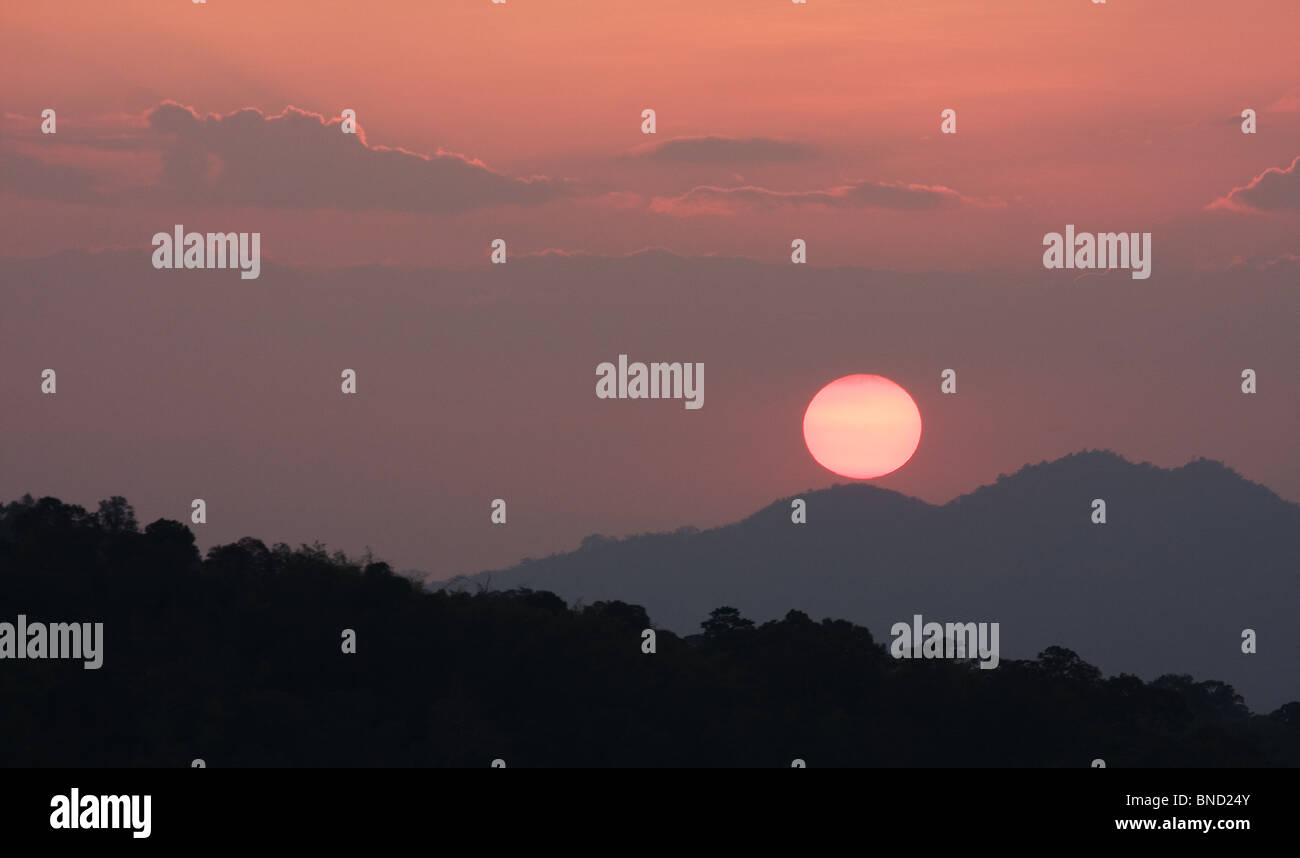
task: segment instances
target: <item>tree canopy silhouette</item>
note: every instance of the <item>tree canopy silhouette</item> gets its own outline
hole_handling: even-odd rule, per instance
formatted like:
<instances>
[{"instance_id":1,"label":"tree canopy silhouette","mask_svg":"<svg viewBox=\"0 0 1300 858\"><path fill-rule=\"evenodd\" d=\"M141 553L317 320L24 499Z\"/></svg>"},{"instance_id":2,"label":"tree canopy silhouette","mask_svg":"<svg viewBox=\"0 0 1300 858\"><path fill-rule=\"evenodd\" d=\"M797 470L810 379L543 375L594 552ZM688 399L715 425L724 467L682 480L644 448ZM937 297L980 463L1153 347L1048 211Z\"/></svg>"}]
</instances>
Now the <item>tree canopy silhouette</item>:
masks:
<instances>
[{"instance_id":1,"label":"tree canopy silhouette","mask_svg":"<svg viewBox=\"0 0 1300 858\"><path fill-rule=\"evenodd\" d=\"M643 607L614 600L572 608L551 592L429 592L370 557L358 561L318 544L293 547L246 538L199 553L187 526L161 519L140 530L124 498L106 500L94 514L51 498L24 498L0 508L0 621L103 622L103 668L85 671L80 661L7 659L0 663L0 765L183 766L200 756L212 766L484 766L497 757L515 766L786 766L797 756L812 766L1079 766L1101 757L1111 766L1300 765L1300 703L1288 703L1270 716L1252 715L1229 685L1182 676L1106 678L1072 651L1052 646L1033 661L1003 660L995 671L953 661L894 660L863 626L794 612L758 626L729 606L713 610L696 636L658 630L656 653L642 652L642 632L652 624ZM343 630L356 633L356 653L342 651Z\"/></svg>"}]
</instances>

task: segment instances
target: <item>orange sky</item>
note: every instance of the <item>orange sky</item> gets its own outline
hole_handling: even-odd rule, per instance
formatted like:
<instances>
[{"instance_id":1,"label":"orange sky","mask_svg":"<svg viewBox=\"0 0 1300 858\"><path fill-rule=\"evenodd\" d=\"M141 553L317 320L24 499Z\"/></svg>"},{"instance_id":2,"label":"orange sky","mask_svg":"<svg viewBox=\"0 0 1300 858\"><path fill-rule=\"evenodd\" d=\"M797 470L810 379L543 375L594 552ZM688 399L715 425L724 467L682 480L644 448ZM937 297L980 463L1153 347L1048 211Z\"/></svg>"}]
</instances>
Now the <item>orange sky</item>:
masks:
<instances>
[{"instance_id":1,"label":"orange sky","mask_svg":"<svg viewBox=\"0 0 1300 858\"><path fill-rule=\"evenodd\" d=\"M369 143L423 153L458 152L506 175L563 177L583 184L582 195L532 208L486 207L448 217L383 213L264 212L282 238L265 252L284 261L477 264L486 233L512 235L521 251L554 248L616 254L654 245L693 255L722 254L781 261L794 234L810 238L809 263L959 269L1033 266L1040 236L1068 221L1109 229L1155 230L1167 264L1221 265L1236 256L1278 255L1297 226L1294 217L1215 219L1202 208L1265 170L1290 164L1300 133L1300 83L1294 74L1297 7L1291 0L1154 2L1065 0L886 2L743 0L615 3L599 0L392 2L377 3L217 0L201 5L169 0L5 4L5 143L44 158L87 165L129 184L157 169L148 158L73 148L71 134L99 135L169 99L210 114L252 107L273 116L290 104L327 117L355 108ZM901 212L879 208L825 211L810 207L721 215L674 216L652 200L676 198L698 185L806 193L857 181L948 187L978 203L955 211ZM121 205L112 225L72 205L8 202L0 253L30 255L69 246L137 244L165 212ZM791 164L763 160L658 163L632 153L646 144L706 134L804 144L811 156ZM35 118L45 106L58 109L61 139L39 138ZM1245 106L1260 111L1260 134L1243 136L1231 120ZM939 135L939 110L958 110L958 135ZM658 134L640 134L640 110L658 111ZM1217 257L1203 246L1205 230L1230 238Z\"/></svg>"},{"instance_id":2,"label":"orange sky","mask_svg":"<svg viewBox=\"0 0 1300 858\"><path fill-rule=\"evenodd\" d=\"M862 371L890 376L915 396L926 423L916 456L881 484L940 502L1028 463L1096 446L1173 467L1198 454L1218 458L1292 499L1300 497L1296 396L1287 379L1297 363L1295 270L1300 250L1300 87L1296 0L783 0L370 0L86 0L0 3L0 282L6 309L0 316L0 403L0 478L0 484L85 504L121 492L140 504L142 520L167 515L202 484L224 509L202 538L324 539L451 575L574 546L583 535L730 522L779 497L834 481L803 447L799 422L810 398L831 379ZM629 410L591 397L590 368L625 351L639 359L708 361L709 405L698 413ZM222 279L227 272L157 272L148 267L151 235L179 223L198 231L262 232L262 280ZM1150 280L1042 269L1042 237L1064 229L1153 233ZM505 536L489 529L482 495L510 494L520 512ZM360 364L367 400L338 404L338 369ZM60 366L60 395L31 404L33 371ZM958 366L962 395L940 397L937 373ZM742 257L769 265L645 254L610 261L649 246L685 257ZM489 242L506 237L512 265L488 266ZM1237 391L1242 366L1260 370L1259 397ZM354 108L365 138L340 135L337 116ZM793 238L806 239L808 270L789 264ZM939 134L942 109L958 111L958 134ZM1241 109L1258 110L1258 134L1240 133ZM642 108L658 111L658 134L640 133ZM44 108L57 110L58 134L39 133Z\"/></svg>"}]
</instances>

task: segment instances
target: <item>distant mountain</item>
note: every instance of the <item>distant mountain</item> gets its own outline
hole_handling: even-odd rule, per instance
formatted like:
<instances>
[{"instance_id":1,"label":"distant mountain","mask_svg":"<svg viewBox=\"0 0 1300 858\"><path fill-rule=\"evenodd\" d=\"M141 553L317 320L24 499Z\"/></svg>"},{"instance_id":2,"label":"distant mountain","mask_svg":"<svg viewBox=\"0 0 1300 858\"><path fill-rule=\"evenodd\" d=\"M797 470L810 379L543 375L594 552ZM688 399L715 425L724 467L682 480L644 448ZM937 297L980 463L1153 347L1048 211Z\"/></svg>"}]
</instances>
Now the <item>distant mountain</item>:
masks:
<instances>
[{"instance_id":1,"label":"distant mountain","mask_svg":"<svg viewBox=\"0 0 1300 858\"><path fill-rule=\"evenodd\" d=\"M1003 658L1031 658L1050 644L1066 645L1107 673L1132 673L1147 679L1169 672L1213 676L1233 685L1258 712L1300 696L1300 508L1215 461L1201 459L1174 470L1130 462L1112 452L1087 451L1033 465L939 507L864 483L806 492L807 524L791 523L791 498L784 498L735 524L704 531L691 529L619 539L589 536L576 551L434 585L452 589L527 588L552 591L572 603L619 599L643 606L658 625L682 633L694 633L712 608L729 604L756 621L779 618L793 607L815 617L843 618L865 625L885 644L894 622L910 622L914 613L939 622L998 621ZM1248 628L1258 633L1258 653L1241 653L1242 631ZM1093 499L1106 500L1106 524L1092 524Z\"/></svg>"}]
</instances>

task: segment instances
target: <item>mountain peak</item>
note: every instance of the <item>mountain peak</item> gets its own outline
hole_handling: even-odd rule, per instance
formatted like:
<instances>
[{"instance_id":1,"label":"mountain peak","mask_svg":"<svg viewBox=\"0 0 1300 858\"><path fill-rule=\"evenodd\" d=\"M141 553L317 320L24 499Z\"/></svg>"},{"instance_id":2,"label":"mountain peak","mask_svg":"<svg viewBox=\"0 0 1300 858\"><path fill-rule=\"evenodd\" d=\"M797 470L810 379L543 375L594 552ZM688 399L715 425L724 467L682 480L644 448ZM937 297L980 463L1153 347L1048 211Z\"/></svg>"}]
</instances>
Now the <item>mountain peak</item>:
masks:
<instances>
[{"instance_id":1,"label":"mountain peak","mask_svg":"<svg viewBox=\"0 0 1300 858\"><path fill-rule=\"evenodd\" d=\"M1293 559L1300 554L1300 509L1219 462L1200 458L1173 470L1131 461L1110 450L1084 450L1050 462L1032 464L939 507L870 483L847 483L787 496L728 526L614 539L591 537L576 551L460 580L448 587L550 590L571 603L620 600L640 605L662 627L689 634L718 605L731 605L758 622L779 618L791 610L863 624L878 635L917 613L954 621L1001 622L1007 659L1029 658L1048 645L1066 645L1104 670L1147 676L1186 672L1223 677L1258 705L1271 706L1295 696L1285 655L1300 649L1300 631L1289 616L1300 595ZM1272 645L1244 659L1236 640L1244 628L1267 629ZM805 501L806 522L791 517L795 498ZM1106 502L1104 522L1094 515L1098 498Z\"/></svg>"}]
</instances>

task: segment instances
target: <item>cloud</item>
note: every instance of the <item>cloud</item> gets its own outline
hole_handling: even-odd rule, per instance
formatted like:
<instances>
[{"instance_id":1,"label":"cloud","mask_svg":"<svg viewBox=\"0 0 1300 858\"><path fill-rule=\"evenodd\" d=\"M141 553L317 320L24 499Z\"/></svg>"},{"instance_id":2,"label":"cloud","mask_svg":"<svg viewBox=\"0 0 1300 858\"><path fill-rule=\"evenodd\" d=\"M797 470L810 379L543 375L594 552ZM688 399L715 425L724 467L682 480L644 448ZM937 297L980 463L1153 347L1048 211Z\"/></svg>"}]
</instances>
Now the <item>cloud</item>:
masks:
<instances>
[{"instance_id":1,"label":"cloud","mask_svg":"<svg viewBox=\"0 0 1300 858\"><path fill-rule=\"evenodd\" d=\"M674 138L642 150L636 154L651 160L679 163L687 162L710 163L761 162L793 163L814 159L817 153L814 148L801 143L764 138L732 138L712 135L708 136Z\"/></svg>"},{"instance_id":2,"label":"cloud","mask_svg":"<svg viewBox=\"0 0 1300 858\"><path fill-rule=\"evenodd\" d=\"M1286 272L1300 272L1300 255L1293 253L1282 253L1275 255L1254 255L1249 257L1235 256L1225 264L1207 268L1204 270L1219 271L1225 270L1230 271L1246 269L1264 271L1276 270Z\"/></svg>"},{"instance_id":3,"label":"cloud","mask_svg":"<svg viewBox=\"0 0 1300 858\"><path fill-rule=\"evenodd\" d=\"M170 138L163 155L162 193L187 201L255 205L293 209L376 209L411 212L452 213L488 206L516 204L535 205L572 193L572 184L543 177L515 178L494 171L479 161L440 150L432 157L398 148L368 145L360 127L357 134L342 134L339 120L289 106L274 116L249 107L223 116L213 114L201 115L193 109L168 100L146 115L151 129Z\"/></svg>"},{"instance_id":4,"label":"cloud","mask_svg":"<svg viewBox=\"0 0 1300 858\"><path fill-rule=\"evenodd\" d=\"M1271 112L1284 113L1293 113L1300 112L1300 90L1295 90L1284 95L1269 105L1267 109Z\"/></svg>"},{"instance_id":5,"label":"cloud","mask_svg":"<svg viewBox=\"0 0 1300 858\"><path fill-rule=\"evenodd\" d=\"M1276 211L1281 210L1300 211L1300 156L1296 156L1287 168L1270 167L1243 187L1236 187L1226 195L1207 205L1206 209L1225 209L1233 211Z\"/></svg>"},{"instance_id":6,"label":"cloud","mask_svg":"<svg viewBox=\"0 0 1300 858\"><path fill-rule=\"evenodd\" d=\"M13 151L0 153L0 192L11 193L24 198L83 203L101 201L102 196L96 186L97 180L92 172L71 166L46 162L36 157Z\"/></svg>"},{"instance_id":7,"label":"cloud","mask_svg":"<svg viewBox=\"0 0 1300 858\"><path fill-rule=\"evenodd\" d=\"M752 186L725 188L710 186L698 186L678 197L657 197L652 202L652 209L662 213L678 215L709 214L733 214L744 211L768 211L788 207L810 206L846 209L875 207L896 210L930 210L955 207L974 202L951 189L943 186L895 183L861 182L819 190L787 192Z\"/></svg>"},{"instance_id":8,"label":"cloud","mask_svg":"<svg viewBox=\"0 0 1300 858\"><path fill-rule=\"evenodd\" d=\"M601 253L583 249L547 248L535 251L514 252L511 259L564 259L610 261L635 259L641 257L670 258L680 260L690 259L692 257L683 256L663 247L657 246L646 246L629 252L619 253Z\"/></svg>"},{"instance_id":9,"label":"cloud","mask_svg":"<svg viewBox=\"0 0 1300 858\"><path fill-rule=\"evenodd\" d=\"M155 150L160 146L157 137L148 127L147 114L111 113L89 115L66 112L58 115L58 132L47 136L41 132L43 118L7 112L3 117L13 124L5 129L11 139L45 147L78 147L109 152L127 152Z\"/></svg>"}]
</instances>

